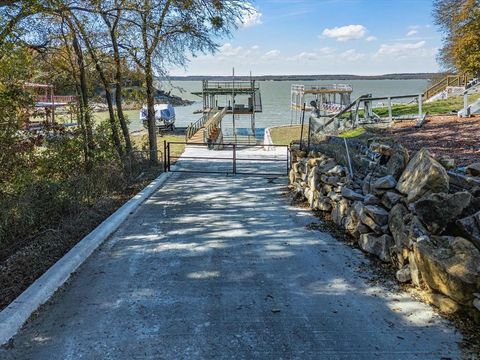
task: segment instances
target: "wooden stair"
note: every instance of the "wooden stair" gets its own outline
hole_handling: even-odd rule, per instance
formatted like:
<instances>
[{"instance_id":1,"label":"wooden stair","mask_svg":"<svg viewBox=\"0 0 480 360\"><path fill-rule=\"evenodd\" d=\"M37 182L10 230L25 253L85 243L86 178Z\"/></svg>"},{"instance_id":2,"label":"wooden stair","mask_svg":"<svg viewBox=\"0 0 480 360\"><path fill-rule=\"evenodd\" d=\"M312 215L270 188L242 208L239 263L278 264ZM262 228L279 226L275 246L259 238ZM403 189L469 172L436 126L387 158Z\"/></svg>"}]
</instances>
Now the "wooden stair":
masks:
<instances>
[{"instance_id":1,"label":"wooden stair","mask_svg":"<svg viewBox=\"0 0 480 360\"><path fill-rule=\"evenodd\" d=\"M449 75L444 78L430 87L424 92L423 96L423 100L427 100L440 93L450 86L465 87L472 78L472 77L466 74L459 74L455 75Z\"/></svg>"},{"instance_id":2,"label":"wooden stair","mask_svg":"<svg viewBox=\"0 0 480 360\"><path fill-rule=\"evenodd\" d=\"M198 131L192 136L188 140L188 142L197 143L206 143L205 139L209 139L214 140L217 138L220 131L219 127L224 116L226 112L226 108L220 112L216 113L208 119ZM209 132L207 133L205 137L205 132Z\"/></svg>"}]
</instances>

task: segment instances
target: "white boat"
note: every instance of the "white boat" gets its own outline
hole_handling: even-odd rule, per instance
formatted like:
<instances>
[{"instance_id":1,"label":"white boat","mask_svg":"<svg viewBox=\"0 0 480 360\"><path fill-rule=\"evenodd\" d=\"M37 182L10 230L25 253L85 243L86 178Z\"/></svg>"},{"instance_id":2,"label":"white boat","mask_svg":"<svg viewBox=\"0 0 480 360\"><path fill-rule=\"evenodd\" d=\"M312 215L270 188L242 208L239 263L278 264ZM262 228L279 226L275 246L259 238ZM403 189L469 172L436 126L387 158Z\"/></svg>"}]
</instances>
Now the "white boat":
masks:
<instances>
[{"instance_id":1,"label":"white boat","mask_svg":"<svg viewBox=\"0 0 480 360\"><path fill-rule=\"evenodd\" d=\"M174 107L170 104L154 104L155 113L155 117L156 125L158 129L166 130L173 130L175 121L175 112ZM147 106L143 106L140 112L140 120L145 128L148 128L147 120L148 116Z\"/></svg>"}]
</instances>

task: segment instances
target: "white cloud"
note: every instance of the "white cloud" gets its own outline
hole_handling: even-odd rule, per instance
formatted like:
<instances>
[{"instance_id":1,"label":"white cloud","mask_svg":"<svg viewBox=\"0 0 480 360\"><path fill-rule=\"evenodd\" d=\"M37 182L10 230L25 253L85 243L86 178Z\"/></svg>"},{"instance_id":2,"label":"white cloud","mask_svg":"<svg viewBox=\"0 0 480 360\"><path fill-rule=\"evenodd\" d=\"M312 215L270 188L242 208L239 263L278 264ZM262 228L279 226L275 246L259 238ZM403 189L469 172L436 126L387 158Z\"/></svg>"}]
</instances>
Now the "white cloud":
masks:
<instances>
[{"instance_id":1,"label":"white cloud","mask_svg":"<svg viewBox=\"0 0 480 360\"><path fill-rule=\"evenodd\" d=\"M418 30L412 29L410 30L406 33L407 38L408 37L410 37L414 35L418 34Z\"/></svg>"},{"instance_id":2,"label":"white cloud","mask_svg":"<svg viewBox=\"0 0 480 360\"><path fill-rule=\"evenodd\" d=\"M280 55L280 51L275 49L267 52L263 55L262 55L261 59L265 61L269 61L273 60L278 59L279 55Z\"/></svg>"},{"instance_id":3,"label":"white cloud","mask_svg":"<svg viewBox=\"0 0 480 360\"><path fill-rule=\"evenodd\" d=\"M260 11L253 7L250 7L249 9L245 11L242 17L241 22L238 26L245 27L250 27L262 24L262 18L263 14Z\"/></svg>"},{"instance_id":4,"label":"white cloud","mask_svg":"<svg viewBox=\"0 0 480 360\"><path fill-rule=\"evenodd\" d=\"M253 45L251 48L251 50L258 50L259 49L259 45Z\"/></svg>"},{"instance_id":5,"label":"white cloud","mask_svg":"<svg viewBox=\"0 0 480 360\"><path fill-rule=\"evenodd\" d=\"M322 48L318 50L319 54L324 55L330 55L334 54L336 50L334 48L328 47L322 47Z\"/></svg>"},{"instance_id":6,"label":"white cloud","mask_svg":"<svg viewBox=\"0 0 480 360\"><path fill-rule=\"evenodd\" d=\"M307 51L301 52L289 58L286 59L289 61L316 61L330 57L335 53L335 49L328 47L323 47L315 51Z\"/></svg>"},{"instance_id":7,"label":"white cloud","mask_svg":"<svg viewBox=\"0 0 480 360\"><path fill-rule=\"evenodd\" d=\"M376 41L377 39L377 37L373 36L368 36L365 40L368 42Z\"/></svg>"},{"instance_id":8,"label":"white cloud","mask_svg":"<svg viewBox=\"0 0 480 360\"><path fill-rule=\"evenodd\" d=\"M326 28L321 34L326 37L335 39L339 41L344 41L360 39L364 37L367 33L367 29L362 25L346 25L348 26L336 27L330 29Z\"/></svg>"},{"instance_id":9,"label":"white cloud","mask_svg":"<svg viewBox=\"0 0 480 360\"><path fill-rule=\"evenodd\" d=\"M219 49L219 54L222 56L227 56L225 57L234 56L238 56L241 52L243 49L241 46L235 47L230 43L224 43Z\"/></svg>"},{"instance_id":10,"label":"white cloud","mask_svg":"<svg viewBox=\"0 0 480 360\"><path fill-rule=\"evenodd\" d=\"M315 61L319 59L320 57L318 53L314 52L302 52L298 54L288 59L288 60L295 61Z\"/></svg>"},{"instance_id":11,"label":"white cloud","mask_svg":"<svg viewBox=\"0 0 480 360\"><path fill-rule=\"evenodd\" d=\"M362 59L365 58L365 54L361 53L359 53L354 49L350 49L340 54L340 56L341 58L349 61L357 61Z\"/></svg>"},{"instance_id":12,"label":"white cloud","mask_svg":"<svg viewBox=\"0 0 480 360\"><path fill-rule=\"evenodd\" d=\"M382 44L376 54L377 57L386 55L405 56L410 55L416 51L423 50L426 43L425 41L420 41L415 43L402 43L386 44Z\"/></svg>"}]
</instances>

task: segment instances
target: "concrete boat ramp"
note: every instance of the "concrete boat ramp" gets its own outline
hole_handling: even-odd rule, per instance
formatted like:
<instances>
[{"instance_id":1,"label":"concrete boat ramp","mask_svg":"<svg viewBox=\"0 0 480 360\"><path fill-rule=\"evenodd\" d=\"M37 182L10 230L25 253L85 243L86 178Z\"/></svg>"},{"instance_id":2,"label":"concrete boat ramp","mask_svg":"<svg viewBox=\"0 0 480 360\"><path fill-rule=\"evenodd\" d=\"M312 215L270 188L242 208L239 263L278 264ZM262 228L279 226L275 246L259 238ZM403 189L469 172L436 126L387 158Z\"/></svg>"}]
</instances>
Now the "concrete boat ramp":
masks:
<instances>
[{"instance_id":1,"label":"concrete boat ramp","mask_svg":"<svg viewBox=\"0 0 480 360\"><path fill-rule=\"evenodd\" d=\"M369 260L360 252L317 230L309 230L309 224L320 222L309 211L291 207L286 198L287 176L260 176L189 173L172 173L167 182L134 211L106 241L86 261L63 287L13 339L8 350L0 350L0 358L7 359L421 359L460 358L458 343L462 338L451 325L434 313L430 307L413 299L407 294L371 284L367 265ZM273 156L267 150L250 148L237 151L243 157ZM204 166L230 166L218 159L216 164L205 159ZM217 157L223 152L203 150L204 154Z\"/></svg>"}]
</instances>

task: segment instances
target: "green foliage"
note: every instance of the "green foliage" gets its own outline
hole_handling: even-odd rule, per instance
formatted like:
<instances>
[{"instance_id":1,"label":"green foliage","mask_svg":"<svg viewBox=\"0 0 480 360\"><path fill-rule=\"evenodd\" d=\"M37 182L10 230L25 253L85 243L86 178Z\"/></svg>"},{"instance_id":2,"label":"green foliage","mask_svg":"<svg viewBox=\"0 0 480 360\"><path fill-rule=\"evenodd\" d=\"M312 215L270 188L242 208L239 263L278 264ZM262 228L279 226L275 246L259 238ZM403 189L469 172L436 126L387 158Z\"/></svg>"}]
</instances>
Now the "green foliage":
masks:
<instances>
[{"instance_id":1,"label":"green foliage","mask_svg":"<svg viewBox=\"0 0 480 360\"><path fill-rule=\"evenodd\" d=\"M44 141L43 145L29 152L29 161L21 168L15 167L16 175L3 181L0 199L0 261L46 229L57 229L64 219L78 215L104 197L110 197L112 193L123 190L127 184L127 179L121 162L117 157L108 133L108 128L104 123L95 128L95 140L97 147L89 171L85 171L85 164L82 155L83 140L80 131L64 132L51 135L50 139Z\"/></svg>"},{"instance_id":2,"label":"green foliage","mask_svg":"<svg viewBox=\"0 0 480 360\"><path fill-rule=\"evenodd\" d=\"M459 71L476 75L480 73L480 2L477 0L434 0L434 15L437 25L439 25L445 34L444 45L440 51L439 58L446 69Z\"/></svg>"}]
</instances>

